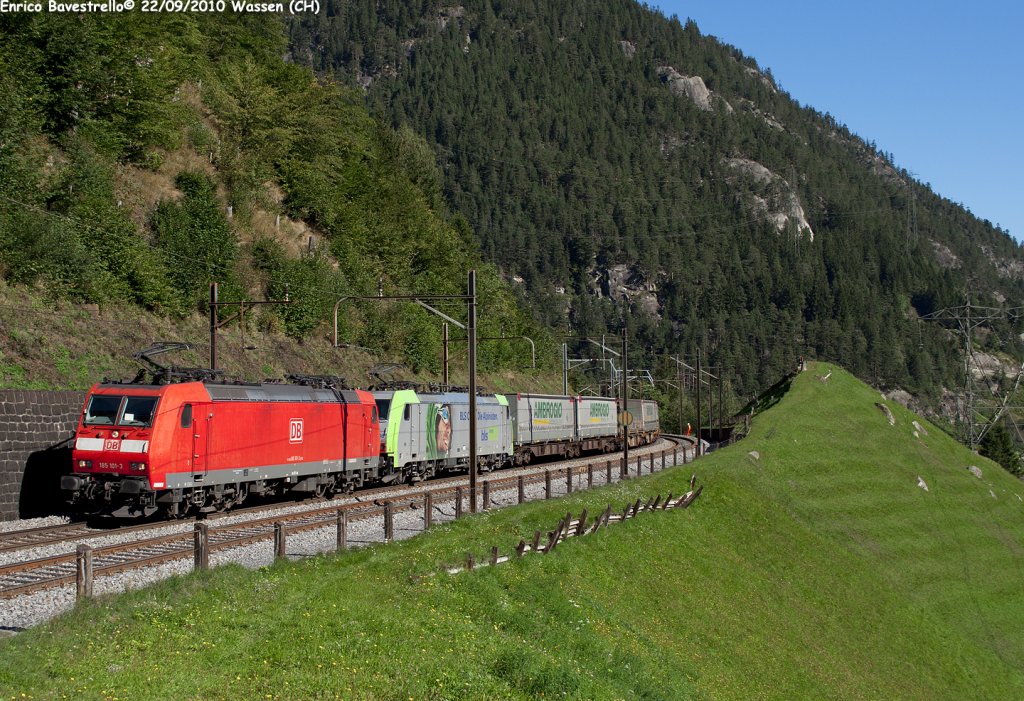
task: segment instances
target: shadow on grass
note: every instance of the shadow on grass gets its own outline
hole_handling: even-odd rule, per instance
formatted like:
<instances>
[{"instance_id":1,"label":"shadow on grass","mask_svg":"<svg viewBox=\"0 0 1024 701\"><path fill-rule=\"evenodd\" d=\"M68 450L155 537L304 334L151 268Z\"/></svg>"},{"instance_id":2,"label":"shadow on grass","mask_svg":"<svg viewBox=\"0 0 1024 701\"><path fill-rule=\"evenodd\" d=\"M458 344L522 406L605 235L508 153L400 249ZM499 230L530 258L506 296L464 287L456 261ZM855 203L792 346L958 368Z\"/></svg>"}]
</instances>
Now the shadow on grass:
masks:
<instances>
[{"instance_id":1,"label":"shadow on grass","mask_svg":"<svg viewBox=\"0 0 1024 701\"><path fill-rule=\"evenodd\" d=\"M785 376L747 405L740 414L756 415L766 411L780 402L790 389L793 381L796 377L796 373L792 373Z\"/></svg>"}]
</instances>

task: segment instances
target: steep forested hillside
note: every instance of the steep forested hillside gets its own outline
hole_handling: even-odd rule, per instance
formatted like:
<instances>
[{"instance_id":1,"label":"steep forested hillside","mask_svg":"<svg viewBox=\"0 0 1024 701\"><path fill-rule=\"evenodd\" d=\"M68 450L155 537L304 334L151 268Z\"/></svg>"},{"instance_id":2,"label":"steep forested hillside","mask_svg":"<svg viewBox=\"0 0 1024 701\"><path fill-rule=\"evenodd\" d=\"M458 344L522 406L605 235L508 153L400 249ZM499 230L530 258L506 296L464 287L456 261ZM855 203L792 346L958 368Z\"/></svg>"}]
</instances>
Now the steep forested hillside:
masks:
<instances>
[{"instance_id":1,"label":"steep forested hillside","mask_svg":"<svg viewBox=\"0 0 1024 701\"><path fill-rule=\"evenodd\" d=\"M795 103L753 59L702 34L693 22L682 25L630 0L545 2L472 0L463 3L329 0L325 14L291 25L294 57L363 89L372 111L429 139L444 170L444 194L477 230L484 254L526 293L540 319L580 336L618 330L622 315L649 354L644 364L658 366L657 353L708 351L712 363L724 366L738 393L752 393L805 353L838 360L869 381L931 395L954 384L960 364L948 333L917 321L919 315L964 300L968 285L973 301L993 305L1020 298L1024 258L1012 238L898 170L881 148L854 135L830 116Z\"/></svg>"},{"instance_id":2,"label":"steep forested hillside","mask_svg":"<svg viewBox=\"0 0 1024 701\"><path fill-rule=\"evenodd\" d=\"M554 346L516 306L511 288L481 259L469 225L442 200L440 175L431 148L408 129L394 130L369 116L359 94L284 60L287 33L277 17L180 15L156 16L125 13L116 15L11 14L0 18L0 274L10 285L32 286L36 294L69 302L142 307L170 321L205 311L211 282L220 282L220 300L283 298L287 289L293 304L258 308L245 317L251 332L284 332L298 340L328 333L333 304L340 296L420 292L464 294L468 268L480 267L481 335L530 333L554 359ZM342 339L424 370L440 370L440 323L410 303L391 305L349 304L342 312ZM18 376L18 328L0 338L4 375ZM490 343L480 351L484 369L511 364L515 348ZM48 320L51 337L59 337L66 323L57 312ZM446 311L464 317L464 305L453 301Z\"/></svg>"}]
</instances>

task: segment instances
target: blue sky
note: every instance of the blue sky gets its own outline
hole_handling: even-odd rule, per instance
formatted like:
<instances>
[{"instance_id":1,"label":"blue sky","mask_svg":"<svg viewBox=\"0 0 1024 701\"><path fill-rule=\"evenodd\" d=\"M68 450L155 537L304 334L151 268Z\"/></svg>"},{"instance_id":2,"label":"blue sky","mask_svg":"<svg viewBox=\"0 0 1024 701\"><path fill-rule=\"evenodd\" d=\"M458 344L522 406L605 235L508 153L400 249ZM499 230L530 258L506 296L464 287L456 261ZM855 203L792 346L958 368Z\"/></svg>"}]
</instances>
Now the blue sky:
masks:
<instances>
[{"instance_id":1,"label":"blue sky","mask_svg":"<svg viewBox=\"0 0 1024 701\"><path fill-rule=\"evenodd\" d=\"M780 3L721 0L656 0L652 4L667 15L694 19L702 33L733 45L771 71L778 84L801 104L829 113L855 133L893 155L896 162L940 194L1006 230L1018 240L1024 239L1024 55L1021 45L1024 29L1024 3L983 0L974 3L941 1L925 2L864 0L854 3L793 0Z\"/></svg>"}]
</instances>

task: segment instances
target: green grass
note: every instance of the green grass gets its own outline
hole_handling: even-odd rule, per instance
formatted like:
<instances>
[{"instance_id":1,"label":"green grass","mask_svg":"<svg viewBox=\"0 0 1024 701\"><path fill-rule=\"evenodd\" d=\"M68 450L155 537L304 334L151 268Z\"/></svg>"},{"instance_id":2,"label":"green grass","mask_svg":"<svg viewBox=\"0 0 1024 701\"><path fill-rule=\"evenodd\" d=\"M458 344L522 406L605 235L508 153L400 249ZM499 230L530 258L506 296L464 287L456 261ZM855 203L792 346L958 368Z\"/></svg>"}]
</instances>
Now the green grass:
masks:
<instances>
[{"instance_id":1,"label":"green grass","mask_svg":"<svg viewBox=\"0 0 1024 701\"><path fill-rule=\"evenodd\" d=\"M684 490L690 471L676 470L559 500L464 519L409 541L248 572L235 566L171 580L143 591L90 603L51 623L0 644L0 698L311 699L597 698L702 699L1012 699L1024 697L1020 586L1024 504L1017 500L1021 485L987 461L972 458L937 429L918 441L910 434L911 415L894 405L895 427L872 405L879 395L837 369L826 386L812 377L829 371L822 366L801 375L778 405L755 418L751 437L694 465L706 490L691 509L647 515L560 547L555 553L453 576L418 577L498 545L506 552L522 536L550 529L565 512L622 505L638 496ZM964 469L968 463L982 466L986 478L980 482ZM918 474L929 483L927 493L915 486Z\"/></svg>"}]
</instances>

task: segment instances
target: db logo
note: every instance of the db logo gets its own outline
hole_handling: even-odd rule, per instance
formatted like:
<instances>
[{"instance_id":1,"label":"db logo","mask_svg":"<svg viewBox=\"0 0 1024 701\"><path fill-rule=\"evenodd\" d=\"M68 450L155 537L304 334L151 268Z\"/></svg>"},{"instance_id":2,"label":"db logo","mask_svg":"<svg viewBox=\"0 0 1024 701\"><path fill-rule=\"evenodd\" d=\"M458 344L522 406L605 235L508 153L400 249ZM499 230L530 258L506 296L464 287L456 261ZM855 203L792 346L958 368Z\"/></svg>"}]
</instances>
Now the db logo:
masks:
<instances>
[{"instance_id":1,"label":"db logo","mask_svg":"<svg viewBox=\"0 0 1024 701\"><path fill-rule=\"evenodd\" d=\"M115 452L120 450L120 440L116 439L106 439L104 442L104 450L107 451L115 451Z\"/></svg>"},{"instance_id":2,"label":"db logo","mask_svg":"<svg viewBox=\"0 0 1024 701\"><path fill-rule=\"evenodd\" d=\"M290 422L289 443L295 444L303 442L303 419L291 419Z\"/></svg>"}]
</instances>

